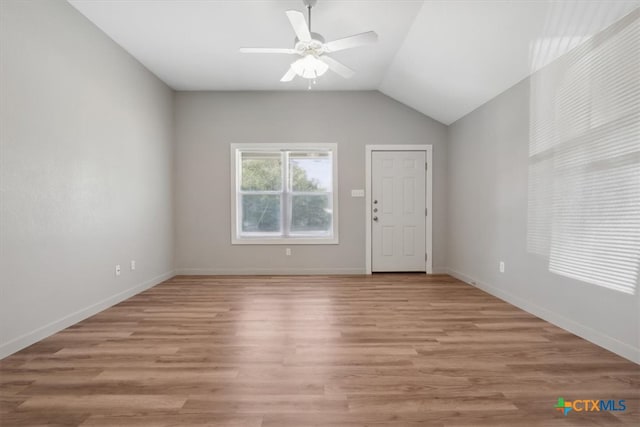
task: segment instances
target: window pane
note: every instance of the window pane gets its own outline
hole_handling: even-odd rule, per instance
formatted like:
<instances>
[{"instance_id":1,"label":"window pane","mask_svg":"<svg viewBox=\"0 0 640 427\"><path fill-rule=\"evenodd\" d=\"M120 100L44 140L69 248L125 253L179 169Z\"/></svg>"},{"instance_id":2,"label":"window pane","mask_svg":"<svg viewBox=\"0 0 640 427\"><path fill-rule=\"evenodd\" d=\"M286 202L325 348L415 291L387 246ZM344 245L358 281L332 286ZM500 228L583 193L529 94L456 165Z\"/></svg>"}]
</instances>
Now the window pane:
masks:
<instances>
[{"instance_id":1,"label":"window pane","mask_svg":"<svg viewBox=\"0 0 640 427\"><path fill-rule=\"evenodd\" d=\"M279 232L281 228L280 223L281 208L280 199L280 195L250 195L244 194L242 197L242 225L241 229L243 233L263 233Z\"/></svg>"},{"instance_id":2,"label":"window pane","mask_svg":"<svg viewBox=\"0 0 640 427\"><path fill-rule=\"evenodd\" d=\"M330 206L330 195L324 194L320 195L292 195L291 233L300 234L315 234L326 235L330 234L332 225L332 212Z\"/></svg>"},{"instance_id":3,"label":"window pane","mask_svg":"<svg viewBox=\"0 0 640 427\"><path fill-rule=\"evenodd\" d=\"M289 156L289 167L292 190L296 192L310 192L317 191L328 192L332 191L332 164L331 153L327 152L291 152Z\"/></svg>"},{"instance_id":4,"label":"window pane","mask_svg":"<svg viewBox=\"0 0 640 427\"><path fill-rule=\"evenodd\" d=\"M280 191L282 187L281 156L280 152L241 152L241 177L242 181L241 186L241 190L246 191Z\"/></svg>"}]
</instances>

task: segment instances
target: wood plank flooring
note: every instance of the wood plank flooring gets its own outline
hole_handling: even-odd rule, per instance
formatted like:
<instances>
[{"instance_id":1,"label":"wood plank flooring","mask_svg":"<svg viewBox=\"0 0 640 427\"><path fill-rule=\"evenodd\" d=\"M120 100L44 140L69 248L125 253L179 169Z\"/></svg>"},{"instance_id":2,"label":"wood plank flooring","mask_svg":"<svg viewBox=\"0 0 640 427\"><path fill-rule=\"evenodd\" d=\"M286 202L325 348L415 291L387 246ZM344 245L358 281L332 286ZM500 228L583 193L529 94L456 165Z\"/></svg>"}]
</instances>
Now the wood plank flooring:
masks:
<instances>
[{"instance_id":1,"label":"wood plank flooring","mask_svg":"<svg viewBox=\"0 0 640 427\"><path fill-rule=\"evenodd\" d=\"M96 426L234 426L277 427L296 426L567 426L640 425L640 367L451 277L406 274L364 276L322 276L248 277L178 276L0 361L0 425L5 426L66 425ZM570 412L566 417L553 408L559 396L567 399L626 399L626 412Z\"/></svg>"}]
</instances>

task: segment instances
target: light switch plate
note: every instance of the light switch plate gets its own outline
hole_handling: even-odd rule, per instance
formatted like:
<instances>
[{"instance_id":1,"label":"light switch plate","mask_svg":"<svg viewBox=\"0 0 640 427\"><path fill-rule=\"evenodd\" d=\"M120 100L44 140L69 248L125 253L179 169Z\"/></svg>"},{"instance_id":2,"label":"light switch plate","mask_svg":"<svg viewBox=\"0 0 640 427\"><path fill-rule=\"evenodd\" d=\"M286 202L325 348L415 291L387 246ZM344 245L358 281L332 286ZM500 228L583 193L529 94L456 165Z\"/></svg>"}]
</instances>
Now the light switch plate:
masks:
<instances>
[{"instance_id":1,"label":"light switch plate","mask_svg":"<svg viewBox=\"0 0 640 427\"><path fill-rule=\"evenodd\" d=\"M365 191L362 189L352 189L351 192L351 197L357 197L361 198L365 196Z\"/></svg>"}]
</instances>

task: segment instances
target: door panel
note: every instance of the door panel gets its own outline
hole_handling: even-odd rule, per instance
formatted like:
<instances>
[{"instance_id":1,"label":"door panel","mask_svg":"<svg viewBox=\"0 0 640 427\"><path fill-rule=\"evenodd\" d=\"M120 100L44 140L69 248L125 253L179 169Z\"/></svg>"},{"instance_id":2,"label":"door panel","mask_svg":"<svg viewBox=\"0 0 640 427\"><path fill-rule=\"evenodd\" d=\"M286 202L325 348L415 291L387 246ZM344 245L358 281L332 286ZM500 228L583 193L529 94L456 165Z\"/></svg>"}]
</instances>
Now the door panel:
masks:
<instances>
[{"instance_id":1,"label":"door panel","mask_svg":"<svg viewBox=\"0 0 640 427\"><path fill-rule=\"evenodd\" d=\"M382 207L382 212L385 214L393 214L393 207L394 209L393 200L393 186L394 182L393 176L388 177L382 177L382 193L380 199L380 204Z\"/></svg>"},{"instance_id":2,"label":"door panel","mask_svg":"<svg viewBox=\"0 0 640 427\"><path fill-rule=\"evenodd\" d=\"M424 151L373 151L372 156L372 205L368 208L372 210L372 272L397 271L426 271L425 254L426 249L425 222L425 163L426 159Z\"/></svg>"},{"instance_id":3,"label":"door panel","mask_svg":"<svg viewBox=\"0 0 640 427\"><path fill-rule=\"evenodd\" d=\"M405 215L409 215L415 213L415 201L414 197L415 191L415 177L404 177L403 182L403 202L404 206L403 212Z\"/></svg>"},{"instance_id":4,"label":"door panel","mask_svg":"<svg viewBox=\"0 0 640 427\"><path fill-rule=\"evenodd\" d=\"M415 256L415 239L416 227L410 226L404 226L403 231L403 241L404 247L403 256Z\"/></svg>"},{"instance_id":5,"label":"door panel","mask_svg":"<svg viewBox=\"0 0 640 427\"><path fill-rule=\"evenodd\" d=\"M394 252L394 227L390 226L382 226L382 237L381 248L383 256L392 256Z\"/></svg>"}]
</instances>

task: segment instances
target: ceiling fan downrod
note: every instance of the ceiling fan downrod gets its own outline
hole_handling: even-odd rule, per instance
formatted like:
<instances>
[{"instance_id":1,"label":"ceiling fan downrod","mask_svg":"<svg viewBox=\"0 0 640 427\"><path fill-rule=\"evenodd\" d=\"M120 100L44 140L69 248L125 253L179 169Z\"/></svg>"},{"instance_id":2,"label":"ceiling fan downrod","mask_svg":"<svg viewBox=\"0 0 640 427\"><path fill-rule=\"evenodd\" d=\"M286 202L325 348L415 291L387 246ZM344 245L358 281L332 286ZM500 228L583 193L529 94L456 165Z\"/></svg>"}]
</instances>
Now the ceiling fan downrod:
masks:
<instances>
[{"instance_id":1,"label":"ceiling fan downrod","mask_svg":"<svg viewBox=\"0 0 640 427\"><path fill-rule=\"evenodd\" d=\"M305 5L308 11L308 27L310 33L311 31L311 9L316 5L317 1L318 0L302 0Z\"/></svg>"}]
</instances>

